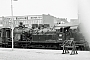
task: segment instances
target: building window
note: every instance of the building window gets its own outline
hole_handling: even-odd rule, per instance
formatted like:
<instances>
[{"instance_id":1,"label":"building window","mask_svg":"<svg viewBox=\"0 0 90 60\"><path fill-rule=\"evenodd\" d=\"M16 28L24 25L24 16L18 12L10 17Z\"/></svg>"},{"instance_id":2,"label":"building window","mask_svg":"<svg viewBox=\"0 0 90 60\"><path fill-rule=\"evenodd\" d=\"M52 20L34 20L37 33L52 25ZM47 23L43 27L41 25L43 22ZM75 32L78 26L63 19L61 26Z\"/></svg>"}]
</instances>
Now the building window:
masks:
<instances>
[{"instance_id":1,"label":"building window","mask_svg":"<svg viewBox=\"0 0 90 60\"><path fill-rule=\"evenodd\" d=\"M25 24L27 24L27 21L25 21Z\"/></svg>"},{"instance_id":2,"label":"building window","mask_svg":"<svg viewBox=\"0 0 90 60\"><path fill-rule=\"evenodd\" d=\"M27 21L26 19L26 23L27 25Z\"/></svg>"},{"instance_id":3,"label":"building window","mask_svg":"<svg viewBox=\"0 0 90 60\"><path fill-rule=\"evenodd\" d=\"M16 21L14 21L14 24L16 24Z\"/></svg>"},{"instance_id":4,"label":"building window","mask_svg":"<svg viewBox=\"0 0 90 60\"><path fill-rule=\"evenodd\" d=\"M17 21L15 21L15 24L17 24Z\"/></svg>"}]
</instances>

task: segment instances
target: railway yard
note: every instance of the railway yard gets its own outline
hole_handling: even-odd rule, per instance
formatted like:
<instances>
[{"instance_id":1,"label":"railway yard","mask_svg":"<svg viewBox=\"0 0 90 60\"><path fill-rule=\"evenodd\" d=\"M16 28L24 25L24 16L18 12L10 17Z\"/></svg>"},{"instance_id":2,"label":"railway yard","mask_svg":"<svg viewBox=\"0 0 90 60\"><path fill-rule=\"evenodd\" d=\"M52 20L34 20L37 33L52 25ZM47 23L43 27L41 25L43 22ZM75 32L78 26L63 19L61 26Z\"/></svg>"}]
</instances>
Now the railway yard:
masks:
<instances>
[{"instance_id":1,"label":"railway yard","mask_svg":"<svg viewBox=\"0 0 90 60\"><path fill-rule=\"evenodd\" d=\"M11 48L0 48L0 60L90 60L90 51L78 51L78 54L74 55L66 54L62 54L62 50L56 50L42 49L16 49L14 48L13 52ZM71 52L71 51L70 50L70 52Z\"/></svg>"},{"instance_id":2,"label":"railway yard","mask_svg":"<svg viewBox=\"0 0 90 60\"><path fill-rule=\"evenodd\" d=\"M90 56L89 52L90 54L89 50L90 51L88 44L85 40L83 36L79 31L78 29L71 29L69 28L73 26L69 26L65 25L66 26L61 25L60 24L59 29L53 29L43 28L42 30L42 28L38 30L32 29L26 28L28 27L23 27L23 26L21 23L19 26L14 28L13 33L14 34L13 37L14 37L13 40L13 45L12 42L11 33L11 29L9 28L2 28L0 33L1 33L0 40L0 60L88 60L90 59L89 54ZM67 53L69 49L69 53L67 55ZM12 47L14 47L13 51L12 48ZM72 49L72 50L70 49L71 47ZM77 51L77 53L74 52ZM65 54L62 54L63 53Z\"/></svg>"}]
</instances>

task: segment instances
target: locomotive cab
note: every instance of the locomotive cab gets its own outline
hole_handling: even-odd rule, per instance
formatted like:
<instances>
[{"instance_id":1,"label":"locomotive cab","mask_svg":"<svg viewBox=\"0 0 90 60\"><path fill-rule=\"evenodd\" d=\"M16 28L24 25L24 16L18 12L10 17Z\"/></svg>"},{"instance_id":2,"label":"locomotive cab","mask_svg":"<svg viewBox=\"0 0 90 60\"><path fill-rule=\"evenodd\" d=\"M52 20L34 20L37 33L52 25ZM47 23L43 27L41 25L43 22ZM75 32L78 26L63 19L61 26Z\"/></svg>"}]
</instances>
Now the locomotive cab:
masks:
<instances>
[{"instance_id":1,"label":"locomotive cab","mask_svg":"<svg viewBox=\"0 0 90 60\"><path fill-rule=\"evenodd\" d=\"M56 32L58 37L58 41L62 41L70 38L70 32L69 31L70 27L58 27L56 30Z\"/></svg>"}]
</instances>

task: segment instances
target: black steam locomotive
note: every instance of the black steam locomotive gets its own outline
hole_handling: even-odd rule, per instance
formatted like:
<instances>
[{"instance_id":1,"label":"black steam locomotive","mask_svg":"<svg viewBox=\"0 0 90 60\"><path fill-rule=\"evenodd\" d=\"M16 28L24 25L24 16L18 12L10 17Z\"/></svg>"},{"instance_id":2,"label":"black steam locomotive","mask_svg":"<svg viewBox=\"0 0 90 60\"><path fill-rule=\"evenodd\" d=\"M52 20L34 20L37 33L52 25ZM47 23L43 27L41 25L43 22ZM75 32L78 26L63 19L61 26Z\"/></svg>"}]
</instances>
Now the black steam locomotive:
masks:
<instances>
[{"instance_id":1,"label":"black steam locomotive","mask_svg":"<svg viewBox=\"0 0 90 60\"><path fill-rule=\"evenodd\" d=\"M14 38L13 36L14 41L13 44L14 42L14 47L17 48L50 48L59 49L63 49L61 47L64 40L67 40L71 38L74 38L75 42L76 40L76 45L80 46L77 48L80 50L86 50L88 46L87 44L86 46L86 41L85 40L81 34L81 33L78 32L78 30L74 30L70 29L70 26L67 26L63 28L64 27L62 27L58 29L43 28L38 28L40 29L35 28L37 29L32 29L28 28L21 24L19 26L14 28L14 33L13 31L14 35ZM2 28L0 31L0 46L5 47L11 47L12 46L11 33L11 29L9 28Z\"/></svg>"}]
</instances>

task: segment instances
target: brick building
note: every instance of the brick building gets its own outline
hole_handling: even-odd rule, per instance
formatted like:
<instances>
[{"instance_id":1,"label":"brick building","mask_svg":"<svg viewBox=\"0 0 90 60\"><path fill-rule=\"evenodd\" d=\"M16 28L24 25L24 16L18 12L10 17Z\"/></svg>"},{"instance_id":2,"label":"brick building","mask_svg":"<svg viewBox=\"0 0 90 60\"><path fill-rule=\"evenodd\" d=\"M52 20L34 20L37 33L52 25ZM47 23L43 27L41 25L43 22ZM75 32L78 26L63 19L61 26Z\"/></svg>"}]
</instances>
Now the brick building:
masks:
<instances>
[{"instance_id":1,"label":"brick building","mask_svg":"<svg viewBox=\"0 0 90 60\"><path fill-rule=\"evenodd\" d=\"M3 26L3 21L1 16L0 18L0 28L4 27Z\"/></svg>"},{"instance_id":2,"label":"brick building","mask_svg":"<svg viewBox=\"0 0 90 60\"><path fill-rule=\"evenodd\" d=\"M63 21L65 23L67 23L67 18L57 18L48 14L48 15L43 14L41 15L34 15L20 16L13 16L13 23L14 27L17 27L18 26L20 22L24 22L22 23L26 25L24 26L31 27L32 27L32 24L50 24L50 26L54 26L55 24L60 23ZM5 27L6 28L11 26L12 17L10 16L6 16L8 17L2 17L2 19L3 23L2 21L3 27Z\"/></svg>"}]
</instances>

